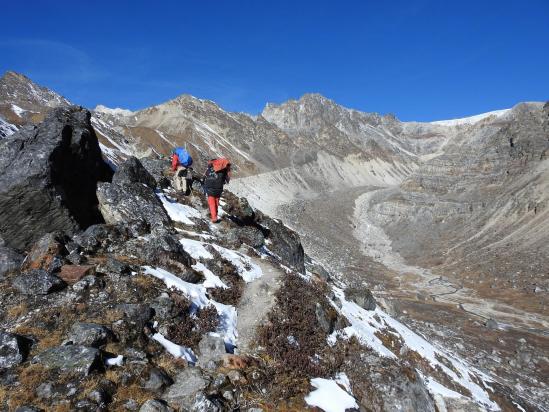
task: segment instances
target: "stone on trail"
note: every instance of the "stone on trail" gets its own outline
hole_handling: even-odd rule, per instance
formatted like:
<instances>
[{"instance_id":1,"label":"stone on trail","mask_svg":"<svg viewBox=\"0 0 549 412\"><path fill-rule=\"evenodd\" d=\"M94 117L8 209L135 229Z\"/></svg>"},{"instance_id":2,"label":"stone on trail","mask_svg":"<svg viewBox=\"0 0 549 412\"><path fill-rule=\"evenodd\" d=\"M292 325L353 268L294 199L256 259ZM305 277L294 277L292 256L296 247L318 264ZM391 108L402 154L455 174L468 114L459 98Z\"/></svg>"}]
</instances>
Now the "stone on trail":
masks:
<instances>
[{"instance_id":1,"label":"stone on trail","mask_svg":"<svg viewBox=\"0 0 549 412\"><path fill-rule=\"evenodd\" d=\"M226 353L225 345L224 341L222 337L209 334L204 335L199 343L199 349L198 366L202 367L202 368L211 370L216 369L217 365L222 361L224 356Z\"/></svg>"},{"instance_id":2,"label":"stone on trail","mask_svg":"<svg viewBox=\"0 0 549 412\"><path fill-rule=\"evenodd\" d=\"M105 221L109 224L128 223L139 217L143 219L149 224L151 228L158 227L169 227L171 222L159 199L151 188L140 183L119 184L109 183L99 183L97 190L97 196L99 203L99 209Z\"/></svg>"},{"instance_id":3,"label":"stone on trail","mask_svg":"<svg viewBox=\"0 0 549 412\"><path fill-rule=\"evenodd\" d=\"M41 269L35 269L24 273L23 273L12 281L12 286L17 289L21 293L27 295L45 295L62 289L67 285L64 281L58 277L47 272Z\"/></svg>"},{"instance_id":4,"label":"stone on trail","mask_svg":"<svg viewBox=\"0 0 549 412\"><path fill-rule=\"evenodd\" d=\"M105 221L110 224L128 223L140 217L149 225L151 229L156 228L171 227L171 222L161 202L153 191L156 184L155 180L136 157L132 157L120 165L113 178L112 183L100 183L97 188L97 196L99 203L99 209Z\"/></svg>"}]
</instances>

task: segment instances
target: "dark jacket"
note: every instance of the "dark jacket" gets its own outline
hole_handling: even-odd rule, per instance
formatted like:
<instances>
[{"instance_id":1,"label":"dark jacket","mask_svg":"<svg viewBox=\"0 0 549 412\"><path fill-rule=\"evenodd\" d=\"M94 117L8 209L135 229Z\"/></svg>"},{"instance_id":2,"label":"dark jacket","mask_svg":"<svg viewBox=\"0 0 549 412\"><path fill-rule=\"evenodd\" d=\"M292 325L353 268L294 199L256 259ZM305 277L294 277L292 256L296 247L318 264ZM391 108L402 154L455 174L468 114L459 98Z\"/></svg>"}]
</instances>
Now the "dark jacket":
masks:
<instances>
[{"instance_id":1,"label":"dark jacket","mask_svg":"<svg viewBox=\"0 0 549 412\"><path fill-rule=\"evenodd\" d=\"M209 164L207 169L204 175L204 189L207 195L216 197L220 197L223 191L224 184L229 182L229 174L227 169L219 170L221 171L216 172L212 164Z\"/></svg>"}]
</instances>

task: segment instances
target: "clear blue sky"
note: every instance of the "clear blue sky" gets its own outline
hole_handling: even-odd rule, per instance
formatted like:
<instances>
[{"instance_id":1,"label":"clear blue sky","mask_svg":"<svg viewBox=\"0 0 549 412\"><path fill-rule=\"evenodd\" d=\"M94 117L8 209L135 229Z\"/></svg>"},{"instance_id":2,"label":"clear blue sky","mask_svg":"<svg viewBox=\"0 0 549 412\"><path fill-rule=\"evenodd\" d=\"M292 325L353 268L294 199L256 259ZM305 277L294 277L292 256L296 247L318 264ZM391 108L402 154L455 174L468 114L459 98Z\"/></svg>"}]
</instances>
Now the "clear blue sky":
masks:
<instances>
[{"instance_id":1,"label":"clear blue sky","mask_svg":"<svg viewBox=\"0 0 549 412\"><path fill-rule=\"evenodd\" d=\"M227 110L259 113L266 102L280 102L310 92L318 92L346 106L365 111L396 114L402 120L432 120L458 117L511 106L518 102L549 99L549 0L363 1L172 1L26 1L4 2L2 6L2 28L0 36L0 71L16 70L57 91L74 102L91 108L100 103L108 106L136 109L160 103L183 93L214 100Z\"/></svg>"}]
</instances>

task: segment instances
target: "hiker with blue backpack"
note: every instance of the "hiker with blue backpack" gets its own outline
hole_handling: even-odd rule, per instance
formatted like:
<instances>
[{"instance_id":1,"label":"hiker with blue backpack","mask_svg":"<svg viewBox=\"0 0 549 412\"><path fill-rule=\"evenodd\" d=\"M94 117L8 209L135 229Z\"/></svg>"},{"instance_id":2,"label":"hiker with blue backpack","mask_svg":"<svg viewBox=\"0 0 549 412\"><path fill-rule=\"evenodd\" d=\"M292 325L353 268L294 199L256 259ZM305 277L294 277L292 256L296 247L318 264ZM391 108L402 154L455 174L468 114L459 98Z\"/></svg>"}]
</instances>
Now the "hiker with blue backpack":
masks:
<instances>
[{"instance_id":1,"label":"hiker with blue backpack","mask_svg":"<svg viewBox=\"0 0 549 412\"><path fill-rule=\"evenodd\" d=\"M174 173L172 184L173 188L178 192L182 192L186 195L189 195L192 185L192 170L191 166L193 161L189 153L182 147L175 147L172 152L172 170Z\"/></svg>"}]
</instances>

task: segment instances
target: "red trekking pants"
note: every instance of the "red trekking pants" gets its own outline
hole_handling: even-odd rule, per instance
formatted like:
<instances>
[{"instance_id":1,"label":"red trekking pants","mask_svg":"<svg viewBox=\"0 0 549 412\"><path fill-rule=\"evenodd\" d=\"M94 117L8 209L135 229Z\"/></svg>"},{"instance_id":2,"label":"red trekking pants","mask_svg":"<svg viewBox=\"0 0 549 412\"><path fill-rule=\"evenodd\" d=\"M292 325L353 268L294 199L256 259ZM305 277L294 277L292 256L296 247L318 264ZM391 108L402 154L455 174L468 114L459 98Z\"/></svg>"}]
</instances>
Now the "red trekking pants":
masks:
<instances>
[{"instance_id":1,"label":"red trekking pants","mask_svg":"<svg viewBox=\"0 0 549 412\"><path fill-rule=\"evenodd\" d=\"M208 195L208 203L211 217L211 221L213 222L217 221L218 217L218 210L220 197L217 197Z\"/></svg>"}]
</instances>

